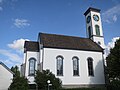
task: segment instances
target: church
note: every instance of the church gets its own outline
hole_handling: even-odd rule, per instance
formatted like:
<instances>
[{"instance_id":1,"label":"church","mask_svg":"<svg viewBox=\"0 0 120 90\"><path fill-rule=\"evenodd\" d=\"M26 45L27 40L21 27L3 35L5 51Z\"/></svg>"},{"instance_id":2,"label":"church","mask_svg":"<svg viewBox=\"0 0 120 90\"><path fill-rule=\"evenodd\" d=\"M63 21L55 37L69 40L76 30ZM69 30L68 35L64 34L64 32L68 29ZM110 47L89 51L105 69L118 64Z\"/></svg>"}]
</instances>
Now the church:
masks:
<instances>
[{"instance_id":1,"label":"church","mask_svg":"<svg viewBox=\"0 0 120 90\"><path fill-rule=\"evenodd\" d=\"M90 9L89 7L85 13L84 13L86 21L86 31L87 37L85 38L78 37L74 36L70 36L53 34L43 33L39 33L37 41L25 41L24 48L24 61L22 65L21 66L21 74L26 77L29 81L29 84L35 84L34 79L35 72L36 70L40 70L40 71L48 69L57 77L61 79L62 83L62 87L67 88L83 87L96 86L105 86L104 64L104 57L103 57L105 45L104 44L104 39L103 35L102 24L100 14L100 9L98 9L90 7Z\"/></svg>"}]
</instances>

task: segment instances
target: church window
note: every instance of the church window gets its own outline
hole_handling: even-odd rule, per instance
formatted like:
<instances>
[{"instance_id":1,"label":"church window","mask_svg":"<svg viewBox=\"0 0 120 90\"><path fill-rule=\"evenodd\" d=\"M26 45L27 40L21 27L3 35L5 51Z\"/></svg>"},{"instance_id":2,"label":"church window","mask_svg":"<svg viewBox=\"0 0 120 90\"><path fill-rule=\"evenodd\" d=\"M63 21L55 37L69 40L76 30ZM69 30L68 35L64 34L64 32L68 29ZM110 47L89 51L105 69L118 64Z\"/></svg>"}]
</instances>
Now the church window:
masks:
<instances>
[{"instance_id":1,"label":"church window","mask_svg":"<svg viewBox=\"0 0 120 90\"><path fill-rule=\"evenodd\" d=\"M88 72L89 76L94 76L93 65L93 59L89 57L87 60L88 62Z\"/></svg>"},{"instance_id":2,"label":"church window","mask_svg":"<svg viewBox=\"0 0 120 90\"><path fill-rule=\"evenodd\" d=\"M61 56L57 56L56 60L57 58L57 75L59 76L63 76L63 57Z\"/></svg>"},{"instance_id":3,"label":"church window","mask_svg":"<svg viewBox=\"0 0 120 90\"><path fill-rule=\"evenodd\" d=\"M34 58L30 58L29 61L29 75L35 75L35 69L36 59Z\"/></svg>"},{"instance_id":4,"label":"church window","mask_svg":"<svg viewBox=\"0 0 120 90\"><path fill-rule=\"evenodd\" d=\"M92 34L91 33L91 27L89 25L88 29L89 37L90 38Z\"/></svg>"},{"instance_id":5,"label":"church window","mask_svg":"<svg viewBox=\"0 0 120 90\"><path fill-rule=\"evenodd\" d=\"M100 29L98 25L95 25L96 35L99 36L100 36Z\"/></svg>"},{"instance_id":6,"label":"church window","mask_svg":"<svg viewBox=\"0 0 120 90\"><path fill-rule=\"evenodd\" d=\"M79 61L78 57L74 57L72 58L73 62L73 75L75 76L79 76Z\"/></svg>"}]
</instances>

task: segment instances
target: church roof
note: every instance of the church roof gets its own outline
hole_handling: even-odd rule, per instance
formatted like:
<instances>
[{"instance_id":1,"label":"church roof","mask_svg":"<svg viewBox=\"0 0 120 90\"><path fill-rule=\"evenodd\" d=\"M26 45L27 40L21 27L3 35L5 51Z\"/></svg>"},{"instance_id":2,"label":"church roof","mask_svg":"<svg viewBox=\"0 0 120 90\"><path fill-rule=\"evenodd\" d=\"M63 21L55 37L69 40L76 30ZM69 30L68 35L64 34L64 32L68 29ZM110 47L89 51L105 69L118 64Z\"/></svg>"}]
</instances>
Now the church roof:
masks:
<instances>
[{"instance_id":1,"label":"church roof","mask_svg":"<svg viewBox=\"0 0 120 90\"><path fill-rule=\"evenodd\" d=\"M34 51L39 52L39 43L38 42L30 41L25 41L24 47L24 49L25 47L24 52L29 51Z\"/></svg>"},{"instance_id":2,"label":"church roof","mask_svg":"<svg viewBox=\"0 0 120 90\"><path fill-rule=\"evenodd\" d=\"M54 48L67 49L80 50L93 51L97 51L102 52L103 50L99 45L91 40L92 39L78 37L70 36L61 35L51 34L41 33L39 34L40 38L40 43L43 44L43 47L50 48Z\"/></svg>"}]
</instances>

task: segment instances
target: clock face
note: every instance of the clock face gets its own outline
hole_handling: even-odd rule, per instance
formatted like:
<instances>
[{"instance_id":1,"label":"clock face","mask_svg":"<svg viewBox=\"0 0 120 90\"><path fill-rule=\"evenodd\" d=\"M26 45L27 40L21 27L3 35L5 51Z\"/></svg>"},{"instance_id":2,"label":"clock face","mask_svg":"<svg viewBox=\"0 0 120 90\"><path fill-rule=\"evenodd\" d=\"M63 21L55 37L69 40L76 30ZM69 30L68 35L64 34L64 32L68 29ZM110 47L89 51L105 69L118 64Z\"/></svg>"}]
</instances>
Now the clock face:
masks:
<instances>
[{"instance_id":1,"label":"clock face","mask_svg":"<svg viewBox=\"0 0 120 90\"><path fill-rule=\"evenodd\" d=\"M96 21L99 21L99 16L97 15L93 15L93 19Z\"/></svg>"},{"instance_id":2,"label":"clock face","mask_svg":"<svg viewBox=\"0 0 120 90\"><path fill-rule=\"evenodd\" d=\"M89 15L87 18L87 23L89 23L91 21L91 17Z\"/></svg>"}]
</instances>

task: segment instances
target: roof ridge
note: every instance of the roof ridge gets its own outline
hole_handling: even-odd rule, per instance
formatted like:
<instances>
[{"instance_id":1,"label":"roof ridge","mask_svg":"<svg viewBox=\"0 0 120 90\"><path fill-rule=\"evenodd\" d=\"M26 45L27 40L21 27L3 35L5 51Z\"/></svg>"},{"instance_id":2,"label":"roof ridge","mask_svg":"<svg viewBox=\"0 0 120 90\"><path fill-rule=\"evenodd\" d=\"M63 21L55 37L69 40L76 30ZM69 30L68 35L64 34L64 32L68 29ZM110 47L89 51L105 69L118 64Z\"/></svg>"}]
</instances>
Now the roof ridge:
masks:
<instances>
[{"instance_id":1,"label":"roof ridge","mask_svg":"<svg viewBox=\"0 0 120 90\"><path fill-rule=\"evenodd\" d=\"M41 33L38 34L42 35L40 34L49 35L61 36L68 37L79 38L88 39L88 38L76 36L69 35L57 34L44 33L39 32Z\"/></svg>"},{"instance_id":2,"label":"roof ridge","mask_svg":"<svg viewBox=\"0 0 120 90\"><path fill-rule=\"evenodd\" d=\"M37 43L39 41L24 41L26 42L30 42Z\"/></svg>"}]
</instances>

